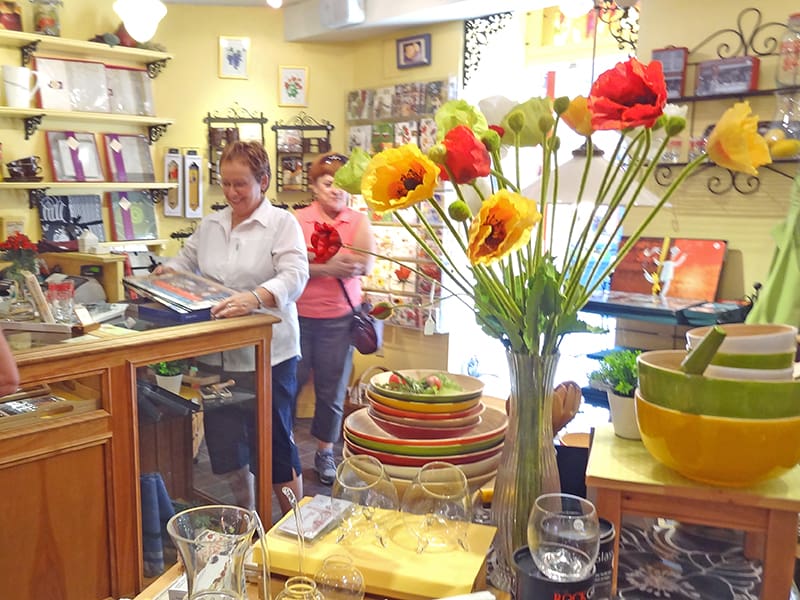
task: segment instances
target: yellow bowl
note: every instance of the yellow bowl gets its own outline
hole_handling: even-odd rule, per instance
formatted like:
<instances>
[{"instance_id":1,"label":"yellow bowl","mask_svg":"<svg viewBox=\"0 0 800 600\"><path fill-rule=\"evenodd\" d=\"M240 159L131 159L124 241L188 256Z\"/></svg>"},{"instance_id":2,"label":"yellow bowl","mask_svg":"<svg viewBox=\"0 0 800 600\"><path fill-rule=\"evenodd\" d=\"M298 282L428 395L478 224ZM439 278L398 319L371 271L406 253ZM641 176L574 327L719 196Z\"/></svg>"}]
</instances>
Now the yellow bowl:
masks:
<instances>
[{"instance_id":1,"label":"yellow bowl","mask_svg":"<svg viewBox=\"0 0 800 600\"><path fill-rule=\"evenodd\" d=\"M481 396L459 401L449 402L440 402L432 403L403 400L388 397L369 389L367 389L367 396L373 400L385 406L392 408L418 413L438 414L464 411L474 407L481 402Z\"/></svg>"},{"instance_id":2,"label":"yellow bowl","mask_svg":"<svg viewBox=\"0 0 800 600\"><path fill-rule=\"evenodd\" d=\"M714 485L738 487L750 486L761 481L779 476L791 469L800 461L800 417L773 419L748 419L719 417L686 413L662 407L647 401L637 391L636 400L637 418L643 443L653 458L691 480Z\"/></svg>"}]
</instances>

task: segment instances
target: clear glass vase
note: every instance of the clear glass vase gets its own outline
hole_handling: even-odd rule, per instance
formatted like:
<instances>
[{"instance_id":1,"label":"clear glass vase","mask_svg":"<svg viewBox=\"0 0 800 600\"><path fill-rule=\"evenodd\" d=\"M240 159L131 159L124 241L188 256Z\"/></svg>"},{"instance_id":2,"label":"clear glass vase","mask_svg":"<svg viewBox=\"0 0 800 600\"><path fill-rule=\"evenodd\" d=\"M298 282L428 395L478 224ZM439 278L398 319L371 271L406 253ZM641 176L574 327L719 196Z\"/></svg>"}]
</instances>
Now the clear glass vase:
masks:
<instances>
[{"instance_id":1,"label":"clear glass vase","mask_svg":"<svg viewBox=\"0 0 800 600\"><path fill-rule=\"evenodd\" d=\"M511 390L508 406L509 424L492 500L492 514L498 530L495 540L495 562L491 577L492 585L509 592L514 589L513 552L527 543L527 522L536 498L542 494L560 492L560 483L553 436L552 419L553 384L559 354L540 356L507 352Z\"/></svg>"},{"instance_id":2,"label":"clear glass vase","mask_svg":"<svg viewBox=\"0 0 800 600\"><path fill-rule=\"evenodd\" d=\"M51 36L61 36L60 9L64 3L60 0L31 0L34 6L34 28L35 32Z\"/></svg>"}]
</instances>

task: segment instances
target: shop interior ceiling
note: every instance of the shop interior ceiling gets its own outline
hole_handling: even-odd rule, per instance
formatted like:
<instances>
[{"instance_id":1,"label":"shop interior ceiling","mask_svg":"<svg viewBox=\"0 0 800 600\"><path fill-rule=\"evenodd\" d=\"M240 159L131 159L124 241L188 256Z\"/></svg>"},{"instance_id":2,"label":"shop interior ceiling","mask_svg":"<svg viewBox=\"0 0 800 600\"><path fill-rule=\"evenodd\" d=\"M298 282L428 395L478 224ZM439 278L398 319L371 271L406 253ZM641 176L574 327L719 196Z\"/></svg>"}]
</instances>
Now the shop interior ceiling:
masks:
<instances>
[{"instance_id":1,"label":"shop interior ceiling","mask_svg":"<svg viewBox=\"0 0 800 600\"><path fill-rule=\"evenodd\" d=\"M390 31L428 24L474 18L488 14L509 11L529 11L557 4L556 0L469 0L406 0L399 2L392 0L283 0L284 28L287 41L300 41L339 42L381 36ZM313 26L318 20L310 18L326 9L345 14L352 11L358 13L357 5L363 7L364 19L358 23L347 23L328 28L320 22L318 26ZM220 5L229 6L264 6L266 10L275 10L268 7L265 0L163 0L168 4Z\"/></svg>"}]
</instances>

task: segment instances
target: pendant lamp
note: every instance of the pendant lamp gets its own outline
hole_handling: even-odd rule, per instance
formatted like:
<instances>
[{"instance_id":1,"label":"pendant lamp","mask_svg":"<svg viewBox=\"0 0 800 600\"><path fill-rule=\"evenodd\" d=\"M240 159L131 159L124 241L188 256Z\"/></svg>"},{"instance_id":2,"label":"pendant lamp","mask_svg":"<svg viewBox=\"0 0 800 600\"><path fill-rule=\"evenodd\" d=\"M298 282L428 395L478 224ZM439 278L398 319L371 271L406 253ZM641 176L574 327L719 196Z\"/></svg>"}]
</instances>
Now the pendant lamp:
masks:
<instances>
[{"instance_id":1,"label":"pendant lamp","mask_svg":"<svg viewBox=\"0 0 800 600\"><path fill-rule=\"evenodd\" d=\"M113 7L115 12L122 20L125 29L132 38L140 43L148 42L154 36L159 23L167 13L167 8L161 0L115 0Z\"/></svg>"}]
</instances>

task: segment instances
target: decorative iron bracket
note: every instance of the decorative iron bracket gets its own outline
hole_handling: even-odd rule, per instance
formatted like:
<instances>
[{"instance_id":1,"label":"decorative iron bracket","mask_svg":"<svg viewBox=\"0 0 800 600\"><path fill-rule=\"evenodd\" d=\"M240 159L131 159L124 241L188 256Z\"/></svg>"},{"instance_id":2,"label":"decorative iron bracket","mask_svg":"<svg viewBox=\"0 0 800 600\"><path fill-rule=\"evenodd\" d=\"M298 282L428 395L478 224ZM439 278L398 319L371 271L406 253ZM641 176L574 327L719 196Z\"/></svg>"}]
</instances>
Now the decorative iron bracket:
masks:
<instances>
[{"instance_id":1,"label":"decorative iron bracket","mask_svg":"<svg viewBox=\"0 0 800 600\"><path fill-rule=\"evenodd\" d=\"M148 127L149 141L150 145L157 141L165 134L169 124L156 124Z\"/></svg>"},{"instance_id":2,"label":"decorative iron bracket","mask_svg":"<svg viewBox=\"0 0 800 600\"><path fill-rule=\"evenodd\" d=\"M168 189L159 188L157 189L153 189L145 190L145 192L149 197L151 201L155 204L162 202L168 194Z\"/></svg>"},{"instance_id":3,"label":"decorative iron bracket","mask_svg":"<svg viewBox=\"0 0 800 600\"><path fill-rule=\"evenodd\" d=\"M33 188L28 190L29 209L38 208L42 199L47 196L48 188Z\"/></svg>"},{"instance_id":4,"label":"decorative iron bracket","mask_svg":"<svg viewBox=\"0 0 800 600\"><path fill-rule=\"evenodd\" d=\"M722 195L734 188L740 195L751 195L759 190L761 181L759 177L729 170L710 163L701 165L690 177L695 177L708 170L706 182L706 189L714 195ZM675 175L673 168L685 167L685 163L675 163L673 164L659 164L654 173L654 179L661 187L669 187Z\"/></svg>"},{"instance_id":5,"label":"decorative iron bracket","mask_svg":"<svg viewBox=\"0 0 800 600\"><path fill-rule=\"evenodd\" d=\"M464 22L464 61L462 73L463 84L465 87L479 67L482 49L489 44L491 37L503 30L512 18L512 12L504 12L466 20Z\"/></svg>"},{"instance_id":6,"label":"decorative iron bracket","mask_svg":"<svg viewBox=\"0 0 800 600\"><path fill-rule=\"evenodd\" d=\"M23 46L20 48L21 54L21 61L23 67L27 65L32 61L33 56L37 49L40 42L39 40L35 40Z\"/></svg>"},{"instance_id":7,"label":"decorative iron bracket","mask_svg":"<svg viewBox=\"0 0 800 600\"><path fill-rule=\"evenodd\" d=\"M715 52L718 58L725 58L750 55L763 56L778 55L780 48L780 37L788 28L787 24L776 22L762 23L762 12L756 8L750 7L741 11L737 17L736 28L727 28L721 29L709 35L688 52L694 54L710 43L719 40Z\"/></svg>"},{"instance_id":8,"label":"decorative iron bracket","mask_svg":"<svg viewBox=\"0 0 800 600\"><path fill-rule=\"evenodd\" d=\"M23 119L25 135L25 140L27 140L36 132L38 128L41 124L44 115L31 115Z\"/></svg>"},{"instance_id":9,"label":"decorative iron bracket","mask_svg":"<svg viewBox=\"0 0 800 600\"><path fill-rule=\"evenodd\" d=\"M274 132L280 129L291 128L305 130L325 130L329 132L333 130L334 126L327 120L318 120L302 111L287 121L280 120L275 122L271 128Z\"/></svg>"},{"instance_id":10,"label":"decorative iron bracket","mask_svg":"<svg viewBox=\"0 0 800 600\"><path fill-rule=\"evenodd\" d=\"M595 7L600 21L609 25L609 32L617 43L619 51L628 48L629 55L636 55L639 33L639 11L635 4L628 6L621 6L614 0L600 0Z\"/></svg>"},{"instance_id":11,"label":"decorative iron bracket","mask_svg":"<svg viewBox=\"0 0 800 600\"><path fill-rule=\"evenodd\" d=\"M169 59L167 58L150 62L146 64L148 77L154 80L166 67L167 63Z\"/></svg>"},{"instance_id":12,"label":"decorative iron bracket","mask_svg":"<svg viewBox=\"0 0 800 600\"><path fill-rule=\"evenodd\" d=\"M208 135L208 158L209 182L213 184L218 181L218 174L216 168L216 163L225 145L232 140L227 138L227 129L236 130L236 135L238 140L238 125L247 123L259 125L261 133L261 143L265 146L265 139L264 126L268 121L263 112L257 113L241 107L238 103L234 103L230 108L207 113L203 121L207 125ZM221 127L226 124L232 127Z\"/></svg>"}]
</instances>

